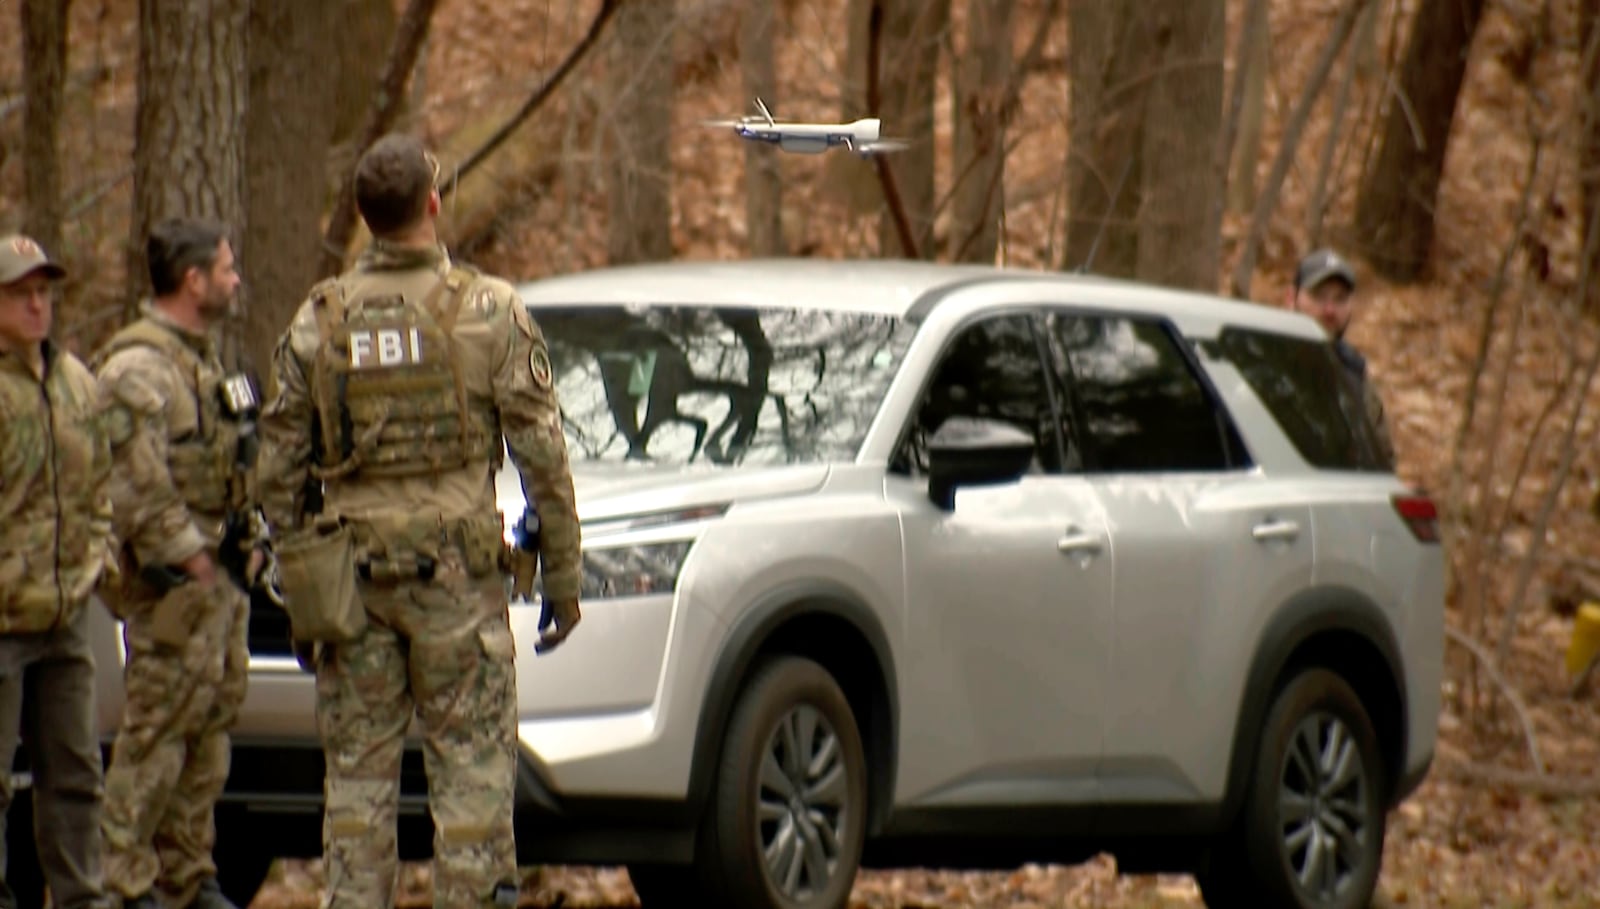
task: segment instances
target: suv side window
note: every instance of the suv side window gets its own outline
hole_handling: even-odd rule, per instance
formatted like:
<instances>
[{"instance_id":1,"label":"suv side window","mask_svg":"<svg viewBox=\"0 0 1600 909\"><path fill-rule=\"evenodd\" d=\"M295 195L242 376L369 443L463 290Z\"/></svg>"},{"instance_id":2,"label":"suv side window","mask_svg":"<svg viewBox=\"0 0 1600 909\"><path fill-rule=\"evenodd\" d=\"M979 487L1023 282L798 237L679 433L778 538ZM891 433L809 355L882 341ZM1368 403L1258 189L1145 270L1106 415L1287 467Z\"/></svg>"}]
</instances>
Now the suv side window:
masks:
<instances>
[{"instance_id":1,"label":"suv side window","mask_svg":"<svg viewBox=\"0 0 1600 909\"><path fill-rule=\"evenodd\" d=\"M1229 421L1194 370L1173 332L1158 319L1062 312L1046 316L1054 368L1066 387L1083 429L1088 470L1099 472L1165 472L1226 470L1240 462L1243 449Z\"/></svg>"},{"instance_id":2,"label":"suv side window","mask_svg":"<svg viewBox=\"0 0 1600 909\"><path fill-rule=\"evenodd\" d=\"M1387 471L1390 467L1382 452L1356 379L1337 360L1330 343L1228 326L1211 348L1237 368L1308 464L1322 469Z\"/></svg>"},{"instance_id":3,"label":"suv side window","mask_svg":"<svg viewBox=\"0 0 1600 909\"><path fill-rule=\"evenodd\" d=\"M961 329L951 341L932 374L891 469L908 474L927 474L926 440L950 417L986 417L1005 421L1034 436L1036 455L1030 473L1057 472L1062 468L1055 403L1056 391L1041 357L1040 342L1032 315L1014 314L987 318Z\"/></svg>"}]
</instances>

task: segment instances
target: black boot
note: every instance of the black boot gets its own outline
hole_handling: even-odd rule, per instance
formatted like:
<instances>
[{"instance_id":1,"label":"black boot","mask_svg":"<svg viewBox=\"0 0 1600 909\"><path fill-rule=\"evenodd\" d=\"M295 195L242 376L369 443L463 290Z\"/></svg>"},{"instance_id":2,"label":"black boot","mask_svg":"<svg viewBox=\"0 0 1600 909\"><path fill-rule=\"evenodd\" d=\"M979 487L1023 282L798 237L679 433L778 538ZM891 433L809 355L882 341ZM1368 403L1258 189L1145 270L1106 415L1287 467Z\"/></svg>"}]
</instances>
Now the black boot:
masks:
<instances>
[{"instance_id":1,"label":"black boot","mask_svg":"<svg viewBox=\"0 0 1600 909\"><path fill-rule=\"evenodd\" d=\"M207 878L201 882L196 898L189 904L189 909L240 909L224 896L217 881L213 878Z\"/></svg>"}]
</instances>

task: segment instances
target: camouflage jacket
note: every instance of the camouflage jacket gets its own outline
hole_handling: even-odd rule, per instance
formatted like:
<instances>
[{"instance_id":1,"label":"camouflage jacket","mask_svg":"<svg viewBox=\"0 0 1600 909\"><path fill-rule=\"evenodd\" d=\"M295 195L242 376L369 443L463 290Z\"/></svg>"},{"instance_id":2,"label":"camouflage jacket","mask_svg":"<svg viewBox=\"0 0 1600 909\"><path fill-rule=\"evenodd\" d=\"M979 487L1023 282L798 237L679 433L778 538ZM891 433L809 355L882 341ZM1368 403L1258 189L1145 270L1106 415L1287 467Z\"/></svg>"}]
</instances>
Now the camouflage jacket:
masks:
<instances>
[{"instance_id":1,"label":"camouflage jacket","mask_svg":"<svg viewBox=\"0 0 1600 909\"><path fill-rule=\"evenodd\" d=\"M502 451L508 448L520 474L527 499L535 504L540 519L544 593L553 600L576 599L580 586L580 534L567 453L546 343L512 287L502 280L474 272L449 335L465 400L494 436L480 463L441 467L434 472L410 476L366 475L358 468L346 475L323 475L323 510L362 524L388 520L407 512L422 521L450 522L497 514L494 480ZM313 301L326 285L319 285L301 306L275 351L270 389L261 424L262 445L257 477L260 498L270 524L278 529L302 525L306 483L318 458L312 449L319 422L316 363L327 354ZM452 266L443 248L407 249L374 242L351 271L335 279L346 300L404 297L415 301L431 294Z\"/></svg>"},{"instance_id":2,"label":"camouflage jacket","mask_svg":"<svg viewBox=\"0 0 1600 909\"><path fill-rule=\"evenodd\" d=\"M176 564L219 543L238 430L222 416L216 387L224 373L211 338L184 329L158 310L145 303L142 320L120 331L98 352L94 361L107 405L107 425L116 470L110 486L117 532L139 566ZM134 340L141 334L152 341Z\"/></svg>"},{"instance_id":3,"label":"camouflage jacket","mask_svg":"<svg viewBox=\"0 0 1600 909\"><path fill-rule=\"evenodd\" d=\"M0 353L0 510L0 635L46 631L72 621L107 569L115 566L110 503L106 490L110 459L94 377L77 358L46 343L43 379L22 357Z\"/></svg>"}]
</instances>

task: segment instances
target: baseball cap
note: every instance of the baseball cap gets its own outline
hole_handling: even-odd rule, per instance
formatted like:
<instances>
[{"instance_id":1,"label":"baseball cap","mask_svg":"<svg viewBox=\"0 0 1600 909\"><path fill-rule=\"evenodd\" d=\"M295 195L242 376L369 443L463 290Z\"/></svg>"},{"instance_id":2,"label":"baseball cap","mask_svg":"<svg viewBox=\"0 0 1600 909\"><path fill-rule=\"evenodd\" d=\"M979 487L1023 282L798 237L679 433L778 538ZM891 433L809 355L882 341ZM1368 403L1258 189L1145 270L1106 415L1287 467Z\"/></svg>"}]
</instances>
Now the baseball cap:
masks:
<instances>
[{"instance_id":1,"label":"baseball cap","mask_svg":"<svg viewBox=\"0 0 1600 909\"><path fill-rule=\"evenodd\" d=\"M1300 261L1295 274L1295 289L1307 289L1312 288L1331 278L1338 278L1354 289L1356 285L1354 270L1348 262L1331 249L1319 249L1308 254Z\"/></svg>"},{"instance_id":2,"label":"baseball cap","mask_svg":"<svg viewBox=\"0 0 1600 909\"><path fill-rule=\"evenodd\" d=\"M60 279L66 276L65 269L49 258L39 244L25 235L15 234L0 238L0 284L11 284L36 271L43 271L50 279Z\"/></svg>"}]
</instances>

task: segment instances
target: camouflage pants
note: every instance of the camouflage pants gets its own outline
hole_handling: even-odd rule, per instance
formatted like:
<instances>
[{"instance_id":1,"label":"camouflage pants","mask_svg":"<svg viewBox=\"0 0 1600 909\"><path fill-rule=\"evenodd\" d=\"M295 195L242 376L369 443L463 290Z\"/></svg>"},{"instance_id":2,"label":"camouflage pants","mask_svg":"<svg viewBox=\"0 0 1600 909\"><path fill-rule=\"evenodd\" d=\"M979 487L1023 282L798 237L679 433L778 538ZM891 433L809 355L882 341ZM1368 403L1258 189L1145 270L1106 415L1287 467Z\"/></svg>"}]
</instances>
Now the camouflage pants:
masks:
<instances>
[{"instance_id":1,"label":"camouflage pants","mask_svg":"<svg viewBox=\"0 0 1600 909\"><path fill-rule=\"evenodd\" d=\"M367 630L355 640L321 648L317 669L317 715L327 766L323 843L327 882L322 909L369 909L392 906L397 872L397 818L400 769L405 736L414 714L420 717L432 817L434 821L434 906L443 909L488 906L497 884L516 884L515 848L512 822L515 767L515 701L514 649L503 582L497 577L468 579L458 560L448 558L435 581L385 585L362 582L360 591L370 619Z\"/></svg>"},{"instance_id":2,"label":"camouflage pants","mask_svg":"<svg viewBox=\"0 0 1600 909\"><path fill-rule=\"evenodd\" d=\"M186 608L187 641L180 646L160 626L159 610L150 604L133 609L123 629L129 656L124 671L127 703L106 776L106 803L103 826L107 852L105 871L107 889L130 899L153 890L173 906L185 906L192 900L201 881L217 873L211 854L215 839L214 808L228 776L231 755L229 733L247 689L249 599L222 576L211 589L191 589L192 607Z\"/></svg>"},{"instance_id":3,"label":"camouflage pants","mask_svg":"<svg viewBox=\"0 0 1600 909\"><path fill-rule=\"evenodd\" d=\"M105 905L102 888L100 831L102 786L101 754L95 722L94 665L88 637L89 609L103 608L91 600L69 624L54 632L0 638L0 725L0 754L4 754L4 773L9 776L19 734L26 736L34 782L35 835L41 868L54 906L72 909ZM0 812L9 810L12 792L8 779Z\"/></svg>"}]
</instances>

